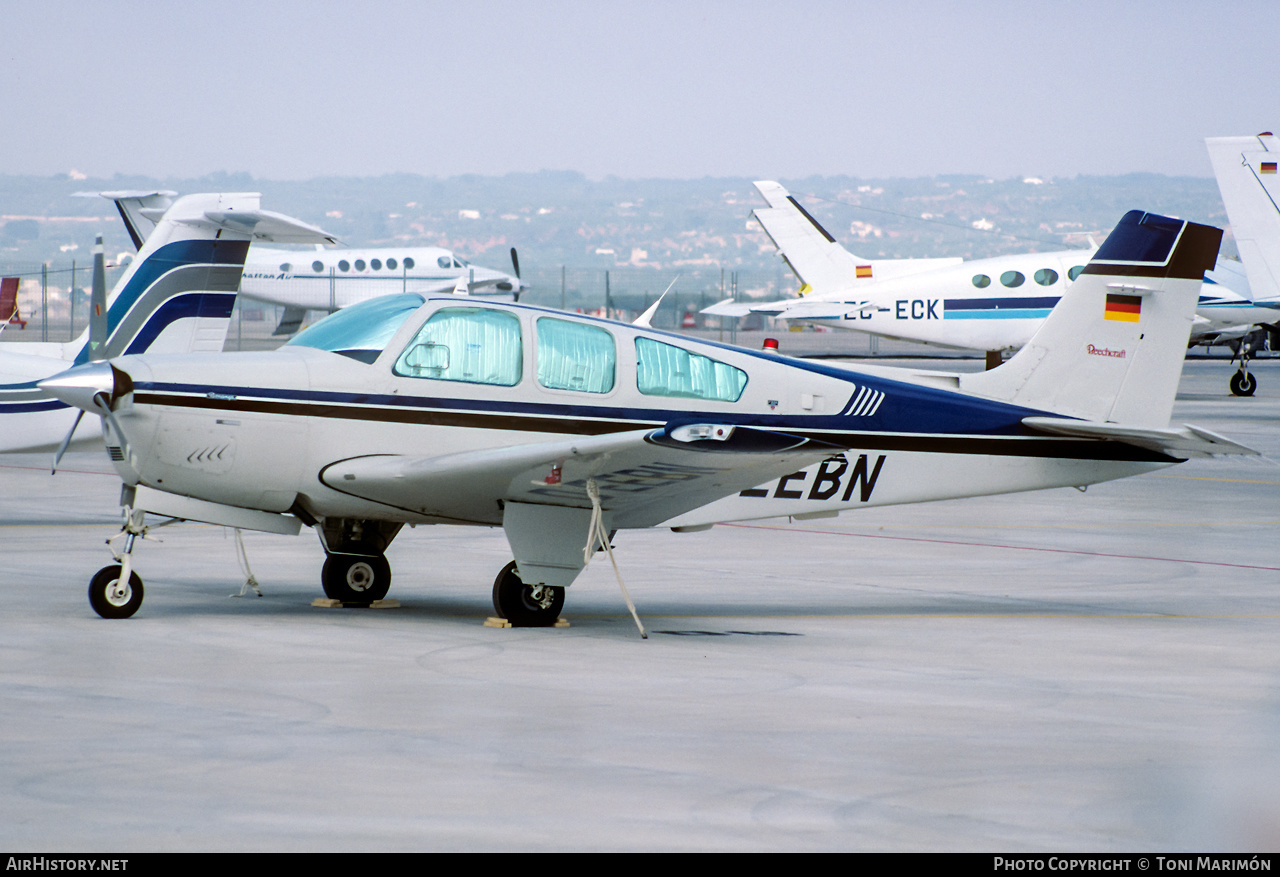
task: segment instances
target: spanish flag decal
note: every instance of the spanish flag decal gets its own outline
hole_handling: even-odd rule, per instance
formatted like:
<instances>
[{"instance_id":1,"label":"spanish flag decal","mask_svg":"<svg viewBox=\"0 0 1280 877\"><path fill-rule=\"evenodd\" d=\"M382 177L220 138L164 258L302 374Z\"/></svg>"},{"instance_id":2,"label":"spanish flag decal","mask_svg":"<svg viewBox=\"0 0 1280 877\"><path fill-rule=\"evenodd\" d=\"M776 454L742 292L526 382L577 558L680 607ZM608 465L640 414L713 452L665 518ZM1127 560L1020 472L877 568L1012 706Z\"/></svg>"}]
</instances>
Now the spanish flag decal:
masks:
<instances>
[{"instance_id":1,"label":"spanish flag decal","mask_svg":"<svg viewBox=\"0 0 1280 877\"><path fill-rule=\"evenodd\" d=\"M1140 321L1141 297L1117 294L1107 294L1104 315L1105 320L1131 322L1136 323Z\"/></svg>"},{"instance_id":2,"label":"spanish flag decal","mask_svg":"<svg viewBox=\"0 0 1280 877\"><path fill-rule=\"evenodd\" d=\"M1265 174L1275 174L1277 171L1277 162L1273 161L1263 161L1260 165L1260 173Z\"/></svg>"},{"instance_id":3,"label":"spanish flag decal","mask_svg":"<svg viewBox=\"0 0 1280 877\"><path fill-rule=\"evenodd\" d=\"M872 278L872 265L858 265L856 268L856 278L860 279L865 278Z\"/></svg>"}]
</instances>

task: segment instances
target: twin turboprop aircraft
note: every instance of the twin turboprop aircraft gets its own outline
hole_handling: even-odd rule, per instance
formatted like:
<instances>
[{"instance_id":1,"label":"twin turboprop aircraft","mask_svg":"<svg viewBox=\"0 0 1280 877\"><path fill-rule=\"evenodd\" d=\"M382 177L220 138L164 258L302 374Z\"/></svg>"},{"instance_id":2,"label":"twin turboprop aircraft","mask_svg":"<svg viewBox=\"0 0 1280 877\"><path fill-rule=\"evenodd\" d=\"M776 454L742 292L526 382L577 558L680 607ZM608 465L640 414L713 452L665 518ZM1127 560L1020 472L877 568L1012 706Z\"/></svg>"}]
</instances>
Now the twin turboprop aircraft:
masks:
<instances>
[{"instance_id":1,"label":"twin turboprop aircraft","mask_svg":"<svg viewBox=\"0 0 1280 877\"><path fill-rule=\"evenodd\" d=\"M273 249L254 245L247 256L239 293L245 298L286 308L275 335L288 335L298 330L308 310L332 312L368 299L394 293L411 292L425 295L446 292L518 299L527 286L521 281L517 253L512 247L513 274L472 265L444 247L349 248L305 250ZM158 191L107 191L97 194L114 202L136 247L140 247L156 221L170 205L176 192Z\"/></svg>"},{"instance_id":2,"label":"twin turboprop aircraft","mask_svg":"<svg viewBox=\"0 0 1280 877\"><path fill-rule=\"evenodd\" d=\"M1000 363L1004 351L1017 350L1027 343L1087 263L1092 250L1013 255L968 261L957 259L862 260L847 252L778 182L762 181L754 184L770 206L753 212L803 285L801 298L758 304L724 301L702 311L711 315L736 316L754 313L938 346L987 351L988 367ZM1275 313L1232 291L1231 285L1244 286L1241 273L1225 260L1206 273L1191 338L1198 342L1230 340L1254 324L1275 318Z\"/></svg>"},{"instance_id":3,"label":"twin turboprop aircraft","mask_svg":"<svg viewBox=\"0 0 1280 877\"><path fill-rule=\"evenodd\" d=\"M949 374L810 363L614 322L517 304L404 294L358 304L318 323L275 352L216 355L126 356L73 369L40 384L46 392L101 417L110 455L124 483L126 550L91 579L90 602L103 617L128 617L144 597L131 552L150 515L282 533L313 527L327 556L320 579L327 595L343 602L369 602L386 595L392 574L384 552L406 523L503 526L514 556L493 584L495 610L516 625L550 625L562 610L565 590L614 531L650 527L701 529L719 522L786 515L806 517L862 507L1096 483L1160 469L1197 455L1251 451L1205 430L1168 423L1203 272L1215 261L1221 230L1133 210L1125 216L1027 346L1002 366L980 374Z\"/></svg>"},{"instance_id":4,"label":"twin turboprop aircraft","mask_svg":"<svg viewBox=\"0 0 1280 877\"><path fill-rule=\"evenodd\" d=\"M199 194L170 202L108 298L106 294L101 237L95 248L94 291L90 328L73 342L0 343L0 453L55 450L64 438L73 449L100 447L100 430L92 422L78 423L79 413L38 388L38 382L76 364L135 353L218 353L223 347L244 262L251 241L317 242L334 243L334 239L320 229L282 214L261 210L259 194Z\"/></svg>"}]
</instances>

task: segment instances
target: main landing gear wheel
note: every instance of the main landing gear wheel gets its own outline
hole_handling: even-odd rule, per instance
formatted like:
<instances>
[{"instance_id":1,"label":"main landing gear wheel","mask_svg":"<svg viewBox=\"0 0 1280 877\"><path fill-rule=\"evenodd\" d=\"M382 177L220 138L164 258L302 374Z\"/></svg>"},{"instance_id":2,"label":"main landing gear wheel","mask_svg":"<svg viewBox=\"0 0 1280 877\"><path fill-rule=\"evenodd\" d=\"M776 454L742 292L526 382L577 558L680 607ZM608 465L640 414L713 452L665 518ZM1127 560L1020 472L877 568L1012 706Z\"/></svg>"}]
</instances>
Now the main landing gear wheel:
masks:
<instances>
[{"instance_id":1,"label":"main landing gear wheel","mask_svg":"<svg viewBox=\"0 0 1280 877\"><path fill-rule=\"evenodd\" d=\"M565 588L540 585L534 586L526 585L519 577L516 564L513 560L497 575L493 590L493 604L498 615L508 620L512 626L523 627L553 626L558 618L563 607L565 596Z\"/></svg>"},{"instance_id":2,"label":"main landing gear wheel","mask_svg":"<svg viewBox=\"0 0 1280 877\"><path fill-rule=\"evenodd\" d=\"M370 603L384 598L389 590L391 575L390 563L382 556L336 555L327 556L322 571L322 583L325 594L330 598L346 603Z\"/></svg>"},{"instance_id":3,"label":"main landing gear wheel","mask_svg":"<svg viewBox=\"0 0 1280 877\"><path fill-rule=\"evenodd\" d=\"M1257 385L1256 380L1251 374L1245 371L1238 371L1230 378L1230 388L1232 393L1237 396L1253 396Z\"/></svg>"},{"instance_id":4,"label":"main landing gear wheel","mask_svg":"<svg viewBox=\"0 0 1280 877\"><path fill-rule=\"evenodd\" d=\"M113 564L98 571L91 580L88 591L89 602L96 613L105 618L126 618L134 615L143 601L144 593L142 579L135 573L131 571L128 583L122 584L120 575L121 565Z\"/></svg>"}]
</instances>

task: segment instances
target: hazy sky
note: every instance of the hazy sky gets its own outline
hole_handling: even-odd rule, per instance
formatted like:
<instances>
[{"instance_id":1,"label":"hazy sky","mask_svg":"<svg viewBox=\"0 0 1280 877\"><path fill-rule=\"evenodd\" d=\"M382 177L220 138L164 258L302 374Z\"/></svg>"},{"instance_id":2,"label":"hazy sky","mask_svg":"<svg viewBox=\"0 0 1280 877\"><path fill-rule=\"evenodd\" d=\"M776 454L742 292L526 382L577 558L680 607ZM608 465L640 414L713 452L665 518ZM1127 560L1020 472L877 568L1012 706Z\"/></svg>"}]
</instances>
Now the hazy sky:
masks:
<instances>
[{"instance_id":1,"label":"hazy sky","mask_svg":"<svg viewBox=\"0 0 1280 877\"><path fill-rule=\"evenodd\" d=\"M0 173L181 176L244 170L267 180L409 172L438 176L569 169L597 178L740 176L792 179L814 174L872 177L963 173L1052 176L1142 171L1210 177L1203 137L1251 134L1280 126L1280 3L1273 0L1054 2L705 2L476 2L116 2L0 1L4 38L0 53Z\"/></svg>"}]
</instances>

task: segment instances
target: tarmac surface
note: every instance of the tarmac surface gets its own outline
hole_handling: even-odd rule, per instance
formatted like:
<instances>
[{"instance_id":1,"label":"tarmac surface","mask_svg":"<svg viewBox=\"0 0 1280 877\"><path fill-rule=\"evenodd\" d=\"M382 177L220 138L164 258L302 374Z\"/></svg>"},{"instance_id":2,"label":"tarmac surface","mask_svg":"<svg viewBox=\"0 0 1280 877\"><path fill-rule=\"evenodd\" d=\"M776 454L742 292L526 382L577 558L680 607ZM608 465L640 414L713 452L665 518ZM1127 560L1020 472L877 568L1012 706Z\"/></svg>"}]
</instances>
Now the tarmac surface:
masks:
<instances>
[{"instance_id":1,"label":"tarmac surface","mask_svg":"<svg viewBox=\"0 0 1280 877\"><path fill-rule=\"evenodd\" d=\"M98 619L85 599L89 576L111 559L102 541L119 529L118 481L102 453L75 455L50 479L44 457L0 456L0 535L7 550L0 580L0 848L17 851L430 850L666 850L1277 851L1280 835L1280 466L1280 361L1255 361L1256 397L1230 397L1225 362L1188 361L1174 415L1258 449L1270 458L1198 460L1151 475L1091 487L860 511L814 522L769 521L690 534L650 531L619 534L616 558L651 637L640 640L606 559L594 562L567 594L568 629L486 629L492 579L510 557L502 531L446 527L405 530L389 550L397 610L314 609L323 554L316 538L245 533L249 563L266 596L235 598L243 579L230 530L190 523L161 529L134 554L147 594L139 614L123 622Z\"/></svg>"}]
</instances>

